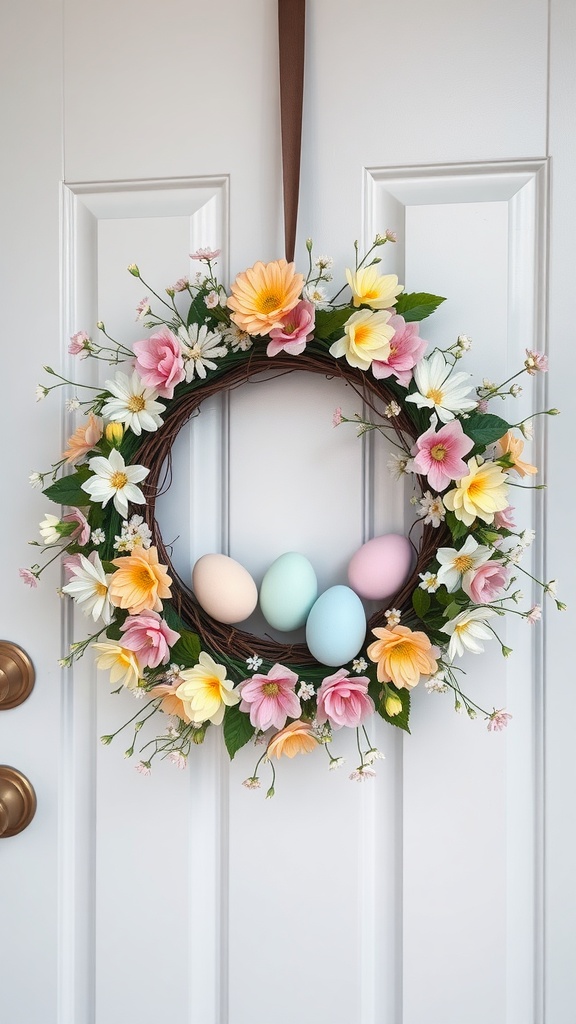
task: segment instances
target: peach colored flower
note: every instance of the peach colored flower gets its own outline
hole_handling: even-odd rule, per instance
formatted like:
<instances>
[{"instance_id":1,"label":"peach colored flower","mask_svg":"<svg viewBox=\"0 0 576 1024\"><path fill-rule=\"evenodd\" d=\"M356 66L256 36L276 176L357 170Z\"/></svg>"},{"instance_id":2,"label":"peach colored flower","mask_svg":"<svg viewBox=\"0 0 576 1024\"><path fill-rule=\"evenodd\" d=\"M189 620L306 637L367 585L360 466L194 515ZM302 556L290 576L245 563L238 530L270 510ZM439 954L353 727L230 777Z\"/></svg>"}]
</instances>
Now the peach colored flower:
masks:
<instances>
[{"instance_id":1,"label":"peach colored flower","mask_svg":"<svg viewBox=\"0 0 576 1024\"><path fill-rule=\"evenodd\" d=\"M523 478L527 475L533 475L538 472L537 467L522 461L520 457L524 447L524 442L521 438L514 436L512 432L508 431L499 441L497 445L497 457L508 456L511 463L509 467L510 471L514 471Z\"/></svg>"},{"instance_id":2,"label":"peach colored flower","mask_svg":"<svg viewBox=\"0 0 576 1024\"><path fill-rule=\"evenodd\" d=\"M138 615L145 610L162 611L162 598L171 598L170 586L172 579L166 572L166 566L159 564L157 548L152 545L148 550L138 545L130 555L114 559L112 563L118 569L111 577L109 589L109 598L113 605L128 610L131 615Z\"/></svg>"},{"instance_id":3,"label":"peach colored flower","mask_svg":"<svg viewBox=\"0 0 576 1024\"><path fill-rule=\"evenodd\" d=\"M295 273L294 263L288 264L284 258L267 264L257 262L253 267L238 275L231 288L232 294L228 300L228 307L232 310L231 319L242 330L251 335L267 335L274 327L285 327L286 315L297 305L304 282L303 275Z\"/></svg>"},{"instance_id":4,"label":"peach colored flower","mask_svg":"<svg viewBox=\"0 0 576 1024\"><path fill-rule=\"evenodd\" d=\"M149 695L154 698L158 697L162 698L159 708L162 712L168 715L174 715L186 722L190 724L191 720L185 709L184 701L176 695L176 687L169 684L159 684L149 690Z\"/></svg>"},{"instance_id":5,"label":"peach colored flower","mask_svg":"<svg viewBox=\"0 0 576 1024\"><path fill-rule=\"evenodd\" d=\"M378 639L367 648L367 653L371 660L377 663L377 677L379 682L393 682L398 689L405 688L409 689L417 685L422 675L428 676L436 672L438 651L423 632L411 630L407 627L399 625L392 628L378 628L371 631Z\"/></svg>"},{"instance_id":6,"label":"peach colored flower","mask_svg":"<svg viewBox=\"0 0 576 1024\"><path fill-rule=\"evenodd\" d=\"M313 734L311 723L300 720L296 720L274 735L267 747L268 757L275 756L278 760L283 754L292 759L296 754L310 752L319 744Z\"/></svg>"},{"instance_id":7,"label":"peach colored flower","mask_svg":"<svg viewBox=\"0 0 576 1024\"><path fill-rule=\"evenodd\" d=\"M69 439L67 443L68 447L62 456L68 464L74 465L81 459L94 449L102 436L103 430L103 424L101 419L90 413L86 424L80 425Z\"/></svg>"}]
</instances>

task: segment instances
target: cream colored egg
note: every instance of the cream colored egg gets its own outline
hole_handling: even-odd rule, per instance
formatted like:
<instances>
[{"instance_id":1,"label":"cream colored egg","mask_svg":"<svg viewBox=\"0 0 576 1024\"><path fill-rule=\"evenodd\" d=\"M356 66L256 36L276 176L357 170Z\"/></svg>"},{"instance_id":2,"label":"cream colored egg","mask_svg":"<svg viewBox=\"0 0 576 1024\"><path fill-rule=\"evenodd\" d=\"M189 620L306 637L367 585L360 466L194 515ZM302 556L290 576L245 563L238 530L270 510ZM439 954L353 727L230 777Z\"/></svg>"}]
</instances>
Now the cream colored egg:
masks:
<instances>
[{"instance_id":1,"label":"cream colored egg","mask_svg":"<svg viewBox=\"0 0 576 1024\"><path fill-rule=\"evenodd\" d=\"M193 591L196 599L205 612L217 621L227 624L237 624L248 618L256 607L258 599L257 587L249 572L238 562L226 555L214 553L202 555L195 563L192 574Z\"/></svg>"}]
</instances>

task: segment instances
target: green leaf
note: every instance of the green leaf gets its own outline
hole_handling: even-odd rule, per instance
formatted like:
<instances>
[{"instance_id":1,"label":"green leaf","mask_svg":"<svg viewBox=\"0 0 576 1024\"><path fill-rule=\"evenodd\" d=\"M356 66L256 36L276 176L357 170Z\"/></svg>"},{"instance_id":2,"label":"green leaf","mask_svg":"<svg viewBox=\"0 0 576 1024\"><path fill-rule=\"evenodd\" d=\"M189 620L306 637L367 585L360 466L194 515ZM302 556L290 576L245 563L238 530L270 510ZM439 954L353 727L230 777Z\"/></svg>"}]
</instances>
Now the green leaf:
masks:
<instances>
[{"instance_id":1,"label":"green leaf","mask_svg":"<svg viewBox=\"0 0 576 1024\"><path fill-rule=\"evenodd\" d=\"M469 531L469 528L462 521L458 520L453 512L448 511L446 515L446 522L449 528L454 541L461 539L467 535Z\"/></svg>"},{"instance_id":2,"label":"green leaf","mask_svg":"<svg viewBox=\"0 0 576 1024\"><path fill-rule=\"evenodd\" d=\"M231 761L234 757L235 753L245 745L250 740L253 735L255 730L250 721L249 715L239 710L239 705L231 707L226 707L223 723L223 729L224 739Z\"/></svg>"},{"instance_id":3,"label":"green leaf","mask_svg":"<svg viewBox=\"0 0 576 1024\"><path fill-rule=\"evenodd\" d=\"M412 597L412 602L415 613L421 619L423 620L430 607L431 601L430 594L418 586L414 591Z\"/></svg>"},{"instance_id":4,"label":"green leaf","mask_svg":"<svg viewBox=\"0 0 576 1024\"><path fill-rule=\"evenodd\" d=\"M460 613L462 609L459 604L455 601L451 601L449 605L445 609L444 613L444 617L449 620L454 618Z\"/></svg>"},{"instance_id":5,"label":"green leaf","mask_svg":"<svg viewBox=\"0 0 576 1024\"><path fill-rule=\"evenodd\" d=\"M177 664L187 667L193 667L198 663L198 659L201 649L200 639L197 634L187 630L183 630L179 639L171 649L171 660Z\"/></svg>"},{"instance_id":6,"label":"green leaf","mask_svg":"<svg viewBox=\"0 0 576 1024\"><path fill-rule=\"evenodd\" d=\"M334 334L341 334L343 326L348 320L352 314L353 310L349 307L345 307L331 310L316 310L314 333L315 338L321 340L330 340Z\"/></svg>"},{"instance_id":7,"label":"green leaf","mask_svg":"<svg viewBox=\"0 0 576 1024\"><path fill-rule=\"evenodd\" d=\"M462 423L465 434L473 440L477 445L485 447L493 443L503 437L510 428L510 425L504 419L492 414L471 413L469 417Z\"/></svg>"},{"instance_id":8,"label":"green leaf","mask_svg":"<svg viewBox=\"0 0 576 1024\"><path fill-rule=\"evenodd\" d=\"M194 323L201 325L203 324L208 312L205 302L206 291L199 291L192 301L188 312L187 321L187 327Z\"/></svg>"},{"instance_id":9,"label":"green leaf","mask_svg":"<svg viewBox=\"0 0 576 1024\"><path fill-rule=\"evenodd\" d=\"M441 586L435 594L436 602L440 605L445 607L449 605L453 599L451 594L449 594L445 587Z\"/></svg>"},{"instance_id":10,"label":"green leaf","mask_svg":"<svg viewBox=\"0 0 576 1024\"><path fill-rule=\"evenodd\" d=\"M406 322L420 321L432 314L441 303L445 301L446 298L427 293L403 293L398 296L396 303L396 312L404 317Z\"/></svg>"},{"instance_id":11,"label":"green leaf","mask_svg":"<svg viewBox=\"0 0 576 1024\"><path fill-rule=\"evenodd\" d=\"M81 489L81 484L87 479L87 475L83 472L78 471L74 473L61 478L57 480L43 491L44 495L57 504L71 506L85 506L90 503L90 499L86 491Z\"/></svg>"},{"instance_id":12,"label":"green leaf","mask_svg":"<svg viewBox=\"0 0 576 1024\"><path fill-rule=\"evenodd\" d=\"M118 609L114 618L106 630L106 636L111 640L120 641L123 635L120 628L128 616L127 610L122 610Z\"/></svg>"},{"instance_id":13,"label":"green leaf","mask_svg":"<svg viewBox=\"0 0 576 1024\"><path fill-rule=\"evenodd\" d=\"M388 684L390 689L395 695L399 697L402 703L402 710L398 715L390 716L386 713L385 704L385 697L380 703L378 707L378 712L383 719L390 724L410 733L409 723L410 709L410 692L406 688L398 689L392 685Z\"/></svg>"}]
</instances>

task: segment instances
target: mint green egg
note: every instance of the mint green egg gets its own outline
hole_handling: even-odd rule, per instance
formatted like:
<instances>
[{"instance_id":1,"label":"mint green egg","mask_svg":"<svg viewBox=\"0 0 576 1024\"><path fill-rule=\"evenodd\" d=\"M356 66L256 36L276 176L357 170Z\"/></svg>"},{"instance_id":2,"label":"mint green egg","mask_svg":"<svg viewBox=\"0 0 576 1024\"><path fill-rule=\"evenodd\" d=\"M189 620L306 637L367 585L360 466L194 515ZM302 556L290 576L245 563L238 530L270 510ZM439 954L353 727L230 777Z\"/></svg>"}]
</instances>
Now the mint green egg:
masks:
<instances>
[{"instance_id":1,"label":"mint green egg","mask_svg":"<svg viewBox=\"0 0 576 1024\"><path fill-rule=\"evenodd\" d=\"M309 612L317 598L318 586L316 574L309 560L304 556L296 552L287 552L277 558L266 571L261 584L259 597L261 611L269 625L280 631L291 631L304 625Z\"/></svg>"}]
</instances>

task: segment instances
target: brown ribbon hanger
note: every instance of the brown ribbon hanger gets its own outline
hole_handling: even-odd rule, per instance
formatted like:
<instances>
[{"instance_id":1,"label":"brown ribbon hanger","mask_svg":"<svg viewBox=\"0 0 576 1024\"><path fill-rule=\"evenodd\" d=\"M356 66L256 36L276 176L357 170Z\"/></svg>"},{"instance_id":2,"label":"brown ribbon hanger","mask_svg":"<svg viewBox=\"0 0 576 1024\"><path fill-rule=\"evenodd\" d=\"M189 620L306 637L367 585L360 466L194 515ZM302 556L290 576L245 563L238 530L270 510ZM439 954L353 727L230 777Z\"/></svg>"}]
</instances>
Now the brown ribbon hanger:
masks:
<instances>
[{"instance_id":1,"label":"brown ribbon hanger","mask_svg":"<svg viewBox=\"0 0 576 1024\"><path fill-rule=\"evenodd\" d=\"M294 258L299 192L304 74L306 0L278 0L279 56L280 103L283 177L284 227L286 260L291 263Z\"/></svg>"}]
</instances>

